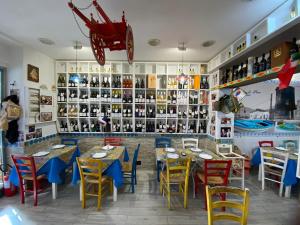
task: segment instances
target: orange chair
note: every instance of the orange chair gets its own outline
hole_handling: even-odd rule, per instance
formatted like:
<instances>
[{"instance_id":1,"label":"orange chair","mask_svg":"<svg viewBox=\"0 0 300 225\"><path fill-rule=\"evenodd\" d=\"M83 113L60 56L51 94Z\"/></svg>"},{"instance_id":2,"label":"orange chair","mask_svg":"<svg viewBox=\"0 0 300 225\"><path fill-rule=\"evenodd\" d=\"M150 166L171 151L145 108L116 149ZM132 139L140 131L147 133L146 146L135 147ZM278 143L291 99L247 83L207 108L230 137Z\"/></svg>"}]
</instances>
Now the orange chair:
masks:
<instances>
[{"instance_id":1,"label":"orange chair","mask_svg":"<svg viewBox=\"0 0 300 225\"><path fill-rule=\"evenodd\" d=\"M104 140L104 145L118 146L122 146L123 144L123 140L121 138L115 137L105 137Z\"/></svg>"},{"instance_id":2,"label":"orange chair","mask_svg":"<svg viewBox=\"0 0 300 225\"><path fill-rule=\"evenodd\" d=\"M36 168L35 164L34 157L12 155L11 157L16 168L17 173L19 181L19 185L21 202L23 205L25 201L25 192L28 192L33 193L34 199L34 206L37 206L38 200L38 193L42 192L43 190L40 185L40 181L46 177L43 175L37 176L36 173ZM32 189L26 188L25 188L28 181L32 182Z\"/></svg>"}]
</instances>

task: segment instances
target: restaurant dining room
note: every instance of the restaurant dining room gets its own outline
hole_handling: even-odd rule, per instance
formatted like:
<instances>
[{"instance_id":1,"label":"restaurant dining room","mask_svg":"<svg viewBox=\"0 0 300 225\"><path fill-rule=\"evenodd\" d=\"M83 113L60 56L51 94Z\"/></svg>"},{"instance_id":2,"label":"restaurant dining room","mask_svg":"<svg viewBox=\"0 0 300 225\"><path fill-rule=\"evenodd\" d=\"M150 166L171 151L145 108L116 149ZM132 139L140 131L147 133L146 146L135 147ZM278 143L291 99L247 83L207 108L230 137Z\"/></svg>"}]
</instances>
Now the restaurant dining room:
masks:
<instances>
[{"instance_id":1,"label":"restaurant dining room","mask_svg":"<svg viewBox=\"0 0 300 225\"><path fill-rule=\"evenodd\" d=\"M1 1L0 10L0 225L252 225L300 225L300 0L152 0L51 0Z\"/></svg>"}]
</instances>

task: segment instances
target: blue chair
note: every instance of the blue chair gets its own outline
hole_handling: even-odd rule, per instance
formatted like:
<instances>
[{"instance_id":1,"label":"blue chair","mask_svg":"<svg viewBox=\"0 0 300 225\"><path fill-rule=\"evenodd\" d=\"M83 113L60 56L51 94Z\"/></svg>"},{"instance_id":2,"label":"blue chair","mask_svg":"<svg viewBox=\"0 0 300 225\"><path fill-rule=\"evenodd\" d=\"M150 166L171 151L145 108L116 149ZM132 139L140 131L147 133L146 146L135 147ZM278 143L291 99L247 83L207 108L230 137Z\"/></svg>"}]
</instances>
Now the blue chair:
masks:
<instances>
[{"instance_id":1,"label":"blue chair","mask_svg":"<svg viewBox=\"0 0 300 225\"><path fill-rule=\"evenodd\" d=\"M171 138L165 137L157 137L155 140L155 148L160 148L171 147ZM157 181L160 182L160 176L161 166L161 162L159 161L157 161Z\"/></svg>"},{"instance_id":2,"label":"blue chair","mask_svg":"<svg viewBox=\"0 0 300 225\"><path fill-rule=\"evenodd\" d=\"M155 148L160 148L171 147L171 138L165 137L159 137L155 139Z\"/></svg>"},{"instance_id":3,"label":"blue chair","mask_svg":"<svg viewBox=\"0 0 300 225\"><path fill-rule=\"evenodd\" d=\"M129 162L124 162L122 163L123 177L126 178L130 178L130 182L132 194L133 193L135 192L135 187L134 187L137 183L136 166L139 152L140 148L140 144L139 143L136 149L135 148L133 159L131 163Z\"/></svg>"},{"instance_id":4,"label":"blue chair","mask_svg":"<svg viewBox=\"0 0 300 225\"><path fill-rule=\"evenodd\" d=\"M62 139L61 140L61 144L68 145L76 145L77 147L78 143L78 139L64 138Z\"/></svg>"}]
</instances>

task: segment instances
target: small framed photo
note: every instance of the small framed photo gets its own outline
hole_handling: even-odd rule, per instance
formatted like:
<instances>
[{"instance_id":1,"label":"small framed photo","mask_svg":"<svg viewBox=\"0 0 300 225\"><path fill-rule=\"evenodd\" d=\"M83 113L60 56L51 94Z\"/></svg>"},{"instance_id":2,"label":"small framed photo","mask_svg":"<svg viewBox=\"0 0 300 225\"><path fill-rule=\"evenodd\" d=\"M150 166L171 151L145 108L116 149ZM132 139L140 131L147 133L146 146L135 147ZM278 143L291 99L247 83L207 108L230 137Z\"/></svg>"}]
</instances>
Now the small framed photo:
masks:
<instances>
[{"instance_id":1,"label":"small framed photo","mask_svg":"<svg viewBox=\"0 0 300 225\"><path fill-rule=\"evenodd\" d=\"M38 138L42 137L42 128L37 128L36 131L36 138Z\"/></svg>"},{"instance_id":2,"label":"small framed photo","mask_svg":"<svg viewBox=\"0 0 300 225\"><path fill-rule=\"evenodd\" d=\"M230 138L231 136L231 128L229 127L222 127L221 129L220 136L223 138Z\"/></svg>"},{"instance_id":3,"label":"small framed photo","mask_svg":"<svg viewBox=\"0 0 300 225\"><path fill-rule=\"evenodd\" d=\"M27 77L28 81L37 82L38 84L39 80L39 68L34 66L30 64L28 64L27 71Z\"/></svg>"},{"instance_id":4,"label":"small framed photo","mask_svg":"<svg viewBox=\"0 0 300 225\"><path fill-rule=\"evenodd\" d=\"M52 96L48 96L42 95L40 97L40 104L43 105L52 105Z\"/></svg>"},{"instance_id":5,"label":"small framed photo","mask_svg":"<svg viewBox=\"0 0 300 225\"><path fill-rule=\"evenodd\" d=\"M35 132L35 125L31 125L27 128L29 129L29 133Z\"/></svg>"},{"instance_id":6,"label":"small framed photo","mask_svg":"<svg viewBox=\"0 0 300 225\"><path fill-rule=\"evenodd\" d=\"M52 120L52 112L41 112L40 114L40 118L41 122L53 121Z\"/></svg>"}]
</instances>

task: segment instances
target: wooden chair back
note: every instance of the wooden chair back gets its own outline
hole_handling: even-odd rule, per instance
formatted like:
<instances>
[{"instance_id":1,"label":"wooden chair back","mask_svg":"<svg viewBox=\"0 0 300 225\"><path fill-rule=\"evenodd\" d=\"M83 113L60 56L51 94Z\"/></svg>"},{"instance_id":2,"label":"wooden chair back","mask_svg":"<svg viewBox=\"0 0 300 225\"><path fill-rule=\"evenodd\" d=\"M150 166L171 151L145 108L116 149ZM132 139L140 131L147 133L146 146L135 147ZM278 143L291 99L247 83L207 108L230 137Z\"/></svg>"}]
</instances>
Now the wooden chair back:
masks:
<instances>
[{"instance_id":1,"label":"wooden chair back","mask_svg":"<svg viewBox=\"0 0 300 225\"><path fill-rule=\"evenodd\" d=\"M274 147L274 145L273 141L259 141L259 147Z\"/></svg>"},{"instance_id":2,"label":"wooden chair back","mask_svg":"<svg viewBox=\"0 0 300 225\"><path fill-rule=\"evenodd\" d=\"M217 144L216 147L217 154L232 154L233 152L233 145L231 144Z\"/></svg>"},{"instance_id":3,"label":"wooden chair back","mask_svg":"<svg viewBox=\"0 0 300 225\"><path fill-rule=\"evenodd\" d=\"M100 160L99 159L83 158L77 157L76 159L78 167L80 174L81 182L82 182L84 186L86 181L87 182L90 180L98 180L99 182L99 184L101 184L102 176L102 172L104 167L104 163Z\"/></svg>"},{"instance_id":4,"label":"wooden chair back","mask_svg":"<svg viewBox=\"0 0 300 225\"><path fill-rule=\"evenodd\" d=\"M198 144L199 140L196 138L184 138L183 137L182 142L183 149L190 148L198 148Z\"/></svg>"},{"instance_id":5,"label":"wooden chair back","mask_svg":"<svg viewBox=\"0 0 300 225\"><path fill-rule=\"evenodd\" d=\"M211 180L213 180L216 178L222 178L220 179L224 182L222 183L217 185L220 185L227 186L228 182L229 175L232 162L231 160L205 160L204 165L204 185L209 184L210 179Z\"/></svg>"},{"instance_id":6,"label":"wooden chair back","mask_svg":"<svg viewBox=\"0 0 300 225\"><path fill-rule=\"evenodd\" d=\"M34 158L35 157L30 156L16 155L11 155L13 162L16 168L17 173L20 185L22 185L22 181L25 176L29 176L32 177L33 183L36 184L37 184L36 169Z\"/></svg>"},{"instance_id":7,"label":"wooden chair back","mask_svg":"<svg viewBox=\"0 0 300 225\"><path fill-rule=\"evenodd\" d=\"M289 152L280 152L271 150L267 150L262 148L260 151L261 152L261 156L262 170L263 178L277 183L282 183L285 176L288 160L289 156ZM265 175L269 174L273 175L274 168L277 172L281 173L280 178L281 176L281 181L275 180L272 175L268 177Z\"/></svg>"},{"instance_id":8,"label":"wooden chair back","mask_svg":"<svg viewBox=\"0 0 300 225\"><path fill-rule=\"evenodd\" d=\"M167 182L170 183L172 177L184 176L185 177L184 182L185 180L185 185L188 185L189 175L191 160L189 157L187 158L171 159L167 159L166 162L167 178Z\"/></svg>"},{"instance_id":9,"label":"wooden chair back","mask_svg":"<svg viewBox=\"0 0 300 225\"><path fill-rule=\"evenodd\" d=\"M221 187L223 186L212 187L206 186L206 192L208 212L208 225L213 225L215 221L226 220L233 221L237 222L242 225L247 225L248 216L249 200L249 189L243 189L232 187ZM223 200L213 201L212 196L216 195L220 195L222 194L231 194L236 195L242 198L242 203L235 201L231 200L227 200L221 201ZM225 212L219 212L215 213L214 210L223 208L226 207L226 209L230 209L239 210L242 214L237 214Z\"/></svg>"},{"instance_id":10,"label":"wooden chair back","mask_svg":"<svg viewBox=\"0 0 300 225\"><path fill-rule=\"evenodd\" d=\"M104 145L118 146L122 146L123 145L123 141L122 138L114 137L105 137L104 140Z\"/></svg>"},{"instance_id":11,"label":"wooden chair back","mask_svg":"<svg viewBox=\"0 0 300 225\"><path fill-rule=\"evenodd\" d=\"M155 148L160 148L171 147L171 138L165 137L159 137L155 139Z\"/></svg>"},{"instance_id":12,"label":"wooden chair back","mask_svg":"<svg viewBox=\"0 0 300 225\"><path fill-rule=\"evenodd\" d=\"M76 145L77 147L78 143L79 140L78 139L64 138L62 139L61 140L61 144L68 145Z\"/></svg>"}]
</instances>

